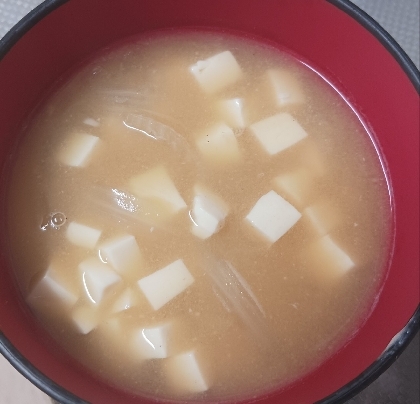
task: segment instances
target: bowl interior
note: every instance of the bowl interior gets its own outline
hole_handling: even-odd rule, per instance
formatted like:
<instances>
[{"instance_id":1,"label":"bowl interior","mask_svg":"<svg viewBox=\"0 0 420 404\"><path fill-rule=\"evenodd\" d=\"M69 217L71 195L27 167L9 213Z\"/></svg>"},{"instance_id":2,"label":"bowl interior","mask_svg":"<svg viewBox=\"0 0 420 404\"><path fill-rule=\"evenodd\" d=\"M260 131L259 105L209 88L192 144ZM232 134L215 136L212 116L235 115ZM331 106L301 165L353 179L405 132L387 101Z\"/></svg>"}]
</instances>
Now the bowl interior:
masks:
<instances>
[{"instance_id":1,"label":"bowl interior","mask_svg":"<svg viewBox=\"0 0 420 404\"><path fill-rule=\"evenodd\" d=\"M253 0L213 0L208 2L191 0L157 0L151 1L71 0L67 1L48 1L39 7L25 23L33 26L26 34L17 29L4 40L3 53L17 40L0 63L0 108L3 117L0 121L0 165L4 174L14 147L19 126L51 84L71 67L99 49L114 41L148 30L173 27L208 27L239 32L268 41L288 50L317 70L342 94L362 120L377 143L385 162L393 195L396 220L394 258L381 295L370 317L355 337L339 352L321 367L286 390L261 398L266 403L312 403L329 395L359 375L381 354L395 334L402 329L417 307L419 300L418 270L419 254L418 169L419 165L418 108L418 93L397 62L375 37L340 9L324 0L265 0L264 6ZM85 401L97 403L134 403L147 402L116 390L87 374L52 342L38 327L23 305L15 287L5 251L4 228L1 228L2 248L0 262L0 329L24 357L49 378ZM6 176L2 173L0 185L4 187Z\"/></svg>"}]
</instances>

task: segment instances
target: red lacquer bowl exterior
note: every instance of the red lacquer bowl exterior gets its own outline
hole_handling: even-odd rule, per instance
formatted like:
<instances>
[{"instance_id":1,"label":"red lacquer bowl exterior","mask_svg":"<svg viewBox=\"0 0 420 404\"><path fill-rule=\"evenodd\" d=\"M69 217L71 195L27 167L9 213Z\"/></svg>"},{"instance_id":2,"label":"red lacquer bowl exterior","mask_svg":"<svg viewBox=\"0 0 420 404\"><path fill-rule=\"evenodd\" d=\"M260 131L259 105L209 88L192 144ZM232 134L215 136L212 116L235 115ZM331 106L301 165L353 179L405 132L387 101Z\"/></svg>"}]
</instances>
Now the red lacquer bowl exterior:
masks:
<instances>
[{"instance_id":1,"label":"red lacquer bowl exterior","mask_svg":"<svg viewBox=\"0 0 420 404\"><path fill-rule=\"evenodd\" d=\"M149 30L173 27L202 27L241 32L287 49L317 70L340 91L353 107L373 136L383 157L390 184L395 212L395 242L392 263L381 294L373 311L361 329L347 345L316 370L288 388L246 402L270 404L307 404L316 402L337 403L348 399L389 366L418 329L419 277L419 74L392 39L364 14L345 0L210 0L50 0L42 4L13 29L0 43L0 164L0 203L4 198L5 175L21 123L54 81L70 68L94 52L114 41ZM64 403L103 403L134 404L155 402L121 392L90 376L45 335L25 308L17 291L7 258L5 232L1 226L0 287L0 351L28 378L53 397ZM390 340L401 330L400 334L389 347Z\"/></svg>"}]
</instances>

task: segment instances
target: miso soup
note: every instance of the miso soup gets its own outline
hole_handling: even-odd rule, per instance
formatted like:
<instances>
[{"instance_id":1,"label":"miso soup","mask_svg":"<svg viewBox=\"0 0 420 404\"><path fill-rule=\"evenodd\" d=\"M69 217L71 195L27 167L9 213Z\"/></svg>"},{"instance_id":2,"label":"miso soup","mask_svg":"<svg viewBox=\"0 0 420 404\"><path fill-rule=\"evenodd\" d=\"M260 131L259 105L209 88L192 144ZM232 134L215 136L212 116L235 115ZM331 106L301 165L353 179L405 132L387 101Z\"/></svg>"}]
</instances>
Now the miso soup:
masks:
<instances>
[{"instance_id":1,"label":"miso soup","mask_svg":"<svg viewBox=\"0 0 420 404\"><path fill-rule=\"evenodd\" d=\"M13 266L23 297L38 320L62 347L97 376L122 389L142 396L218 403L230 397L246 398L290 383L317 367L339 349L358 329L371 310L386 272L389 249L391 214L388 185L375 146L361 122L341 96L312 69L288 53L254 41L226 34L168 31L140 37L104 50L62 80L25 125L10 179L7 222Z\"/></svg>"}]
</instances>

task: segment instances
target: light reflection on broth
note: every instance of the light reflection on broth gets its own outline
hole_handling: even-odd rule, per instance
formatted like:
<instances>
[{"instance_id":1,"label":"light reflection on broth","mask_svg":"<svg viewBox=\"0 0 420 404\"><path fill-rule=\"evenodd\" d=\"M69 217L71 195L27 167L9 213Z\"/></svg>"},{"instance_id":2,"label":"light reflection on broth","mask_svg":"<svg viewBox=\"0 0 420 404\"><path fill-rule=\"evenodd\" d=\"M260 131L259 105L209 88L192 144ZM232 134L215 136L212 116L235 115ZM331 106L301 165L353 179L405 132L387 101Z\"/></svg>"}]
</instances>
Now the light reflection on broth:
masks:
<instances>
[{"instance_id":1,"label":"light reflection on broth","mask_svg":"<svg viewBox=\"0 0 420 404\"><path fill-rule=\"evenodd\" d=\"M22 292L39 321L71 355L104 379L121 388L143 395L209 401L234 396L245 397L296 380L333 354L356 329L368 311L384 277L391 220L386 181L373 146L360 123L343 100L312 71L288 55L254 42L216 33L172 33L144 37L99 56L67 81L42 107L25 133L11 178L8 205L8 224L14 268Z\"/></svg>"}]
</instances>

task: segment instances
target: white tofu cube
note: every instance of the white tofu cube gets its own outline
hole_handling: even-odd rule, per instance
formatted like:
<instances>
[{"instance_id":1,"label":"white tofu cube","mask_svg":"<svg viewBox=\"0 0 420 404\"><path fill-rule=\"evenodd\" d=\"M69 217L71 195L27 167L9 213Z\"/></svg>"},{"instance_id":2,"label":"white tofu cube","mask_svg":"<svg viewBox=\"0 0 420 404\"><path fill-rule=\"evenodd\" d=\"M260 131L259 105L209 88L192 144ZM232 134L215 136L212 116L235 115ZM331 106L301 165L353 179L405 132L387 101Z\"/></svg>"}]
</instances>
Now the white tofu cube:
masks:
<instances>
[{"instance_id":1,"label":"white tofu cube","mask_svg":"<svg viewBox=\"0 0 420 404\"><path fill-rule=\"evenodd\" d=\"M243 108L243 100L240 98L233 98L235 99L230 99L219 101L217 105L218 110L221 117L222 121L226 122L230 127L235 128L243 128L246 126L244 117Z\"/></svg>"},{"instance_id":2,"label":"white tofu cube","mask_svg":"<svg viewBox=\"0 0 420 404\"><path fill-rule=\"evenodd\" d=\"M331 232L340 222L340 216L336 208L330 203L323 201L307 207L303 211L303 217L310 225L318 236L323 236Z\"/></svg>"},{"instance_id":3,"label":"white tofu cube","mask_svg":"<svg viewBox=\"0 0 420 404\"><path fill-rule=\"evenodd\" d=\"M92 303L96 304L100 303L106 290L113 285L117 283L121 280L120 276L108 265L102 262L97 258L89 258L79 264L79 270L81 271L84 288L88 298Z\"/></svg>"},{"instance_id":4,"label":"white tofu cube","mask_svg":"<svg viewBox=\"0 0 420 404\"><path fill-rule=\"evenodd\" d=\"M112 266L118 273L123 274L131 270L138 270L141 265L142 260L141 253L135 238L133 235L125 235L106 241L99 248L101 258Z\"/></svg>"},{"instance_id":5,"label":"white tofu cube","mask_svg":"<svg viewBox=\"0 0 420 404\"><path fill-rule=\"evenodd\" d=\"M132 290L130 289L126 289L115 301L112 306L112 308L111 312L113 313L117 313L121 312L130 308L135 304Z\"/></svg>"},{"instance_id":6,"label":"white tofu cube","mask_svg":"<svg viewBox=\"0 0 420 404\"><path fill-rule=\"evenodd\" d=\"M297 121L297 120L287 113L280 113L257 122L250 126L251 131L268 154L274 155L292 146L301 140L307 137L307 133Z\"/></svg>"},{"instance_id":7,"label":"white tofu cube","mask_svg":"<svg viewBox=\"0 0 420 404\"><path fill-rule=\"evenodd\" d=\"M133 349L139 356L142 359L164 358L168 357L168 335L171 325L170 323L166 323L150 328L142 328L135 331L133 337L132 343Z\"/></svg>"},{"instance_id":8,"label":"white tofu cube","mask_svg":"<svg viewBox=\"0 0 420 404\"><path fill-rule=\"evenodd\" d=\"M310 266L320 278L333 280L338 278L346 273L356 265L351 258L333 241L330 235L325 235L317 240L308 247L307 259Z\"/></svg>"},{"instance_id":9,"label":"white tofu cube","mask_svg":"<svg viewBox=\"0 0 420 404\"><path fill-rule=\"evenodd\" d=\"M72 312L71 317L78 331L83 334L87 334L97 327L98 323L98 314L92 308L86 307L78 307Z\"/></svg>"},{"instance_id":10,"label":"white tofu cube","mask_svg":"<svg viewBox=\"0 0 420 404\"><path fill-rule=\"evenodd\" d=\"M277 105L281 107L291 104L299 104L304 102L305 98L301 87L296 77L292 75L289 71L285 70L273 70L271 69L267 71L267 75L270 87L272 88Z\"/></svg>"},{"instance_id":11,"label":"white tofu cube","mask_svg":"<svg viewBox=\"0 0 420 404\"><path fill-rule=\"evenodd\" d=\"M139 280L138 285L150 303L154 310L158 310L175 297L181 293L193 283L194 279L185 265L183 261L180 259L173 262L167 266Z\"/></svg>"},{"instance_id":12,"label":"white tofu cube","mask_svg":"<svg viewBox=\"0 0 420 404\"><path fill-rule=\"evenodd\" d=\"M201 187L197 186L195 188L195 194L193 202L193 208L190 214L192 219L191 232L196 236L202 239L207 239L220 230L223 226L229 210L225 202L215 195Z\"/></svg>"},{"instance_id":13,"label":"white tofu cube","mask_svg":"<svg viewBox=\"0 0 420 404\"><path fill-rule=\"evenodd\" d=\"M66 236L69 241L73 244L91 249L94 248L101 235L101 231L85 225L80 224L76 222L72 222L67 226Z\"/></svg>"},{"instance_id":14,"label":"white tofu cube","mask_svg":"<svg viewBox=\"0 0 420 404\"><path fill-rule=\"evenodd\" d=\"M83 120L83 123L89 126L96 127L100 126L99 125L99 122L92 118L87 118Z\"/></svg>"},{"instance_id":15,"label":"white tofu cube","mask_svg":"<svg viewBox=\"0 0 420 404\"><path fill-rule=\"evenodd\" d=\"M273 183L274 188L287 197L291 202L301 206L306 206L310 201L311 193L313 190L315 179L310 171L302 168L303 169L298 169L292 172L286 173L274 178Z\"/></svg>"},{"instance_id":16,"label":"white tofu cube","mask_svg":"<svg viewBox=\"0 0 420 404\"><path fill-rule=\"evenodd\" d=\"M130 190L137 196L141 198L156 200L165 206L169 212L173 214L187 207L185 202L179 193L163 165L155 168L132 178L129 182Z\"/></svg>"},{"instance_id":17,"label":"white tofu cube","mask_svg":"<svg viewBox=\"0 0 420 404\"><path fill-rule=\"evenodd\" d=\"M239 149L237 140L232 129L224 123L220 123L213 126L199 137L196 142L197 147L207 161L216 165L234 163L236 163L240 160L241 156Z\"/></svg>"},{"instance_id":18,"label":"white tofu cube","mask_svg":"<svg viewBox=\"0 0 420 404\"><path fill-rule=\"evenodd\" d=\"M229 51L224 51L205 60L199 61L188 68L204 91L210 94L216 93L239 80L242 76L242 72L240 67L232 53Z\"/></svg>"},{"instance_id":19,"label":"white tofu cube","mask_svg":"<svg viewBox=\"0 0 420 404\"><path fill-rule=\"evenodd\" d=\"M270 191L259 199L246 217L246 220L266 238L269 242L274 243L296 224L296 222L300 219L301 215L290 203L285 200L274 191Z\"/></svg>"},{"instance_id":20,"label":"white tofu cube","mask_svg":"<svg viewBox=\"0 0 420 404\"><path fill-rule=\"evenodd\" d=\"M165 362L165 373L171 385L177 390L186 393L196 393L203 392L209 389L210 385L207 374L205 375L197 359L195 351L190 351L168 358Z\"/></svg>"},{"instance_id":21,"label":"white tofu cube","mask_svg":"<svg viewBox=\"0 0 420 404\"><path fill-rule=\"evenodd\" d=\"M73 135L72 138L67 141L62 149L59 154L59 159L61 163L71 166L78 167L82 167L86 165L88 161L88 159L99 140L99 138L95 136L88 134L81 133Z\"/></svg>"},{"instance_id":22,"label":"white tofu cube","mask_svg":"<svg viewBox=\"0 0 420 404\"><path fill-rule=\"evenodd\" d=\"M43 305L54 306L61 305L67 308L72 307L78 299L78 296L62 281L58 278L55 267L51 264L44 275L31 291L27 298L28 303L34 306Z\"/></svg>"}]
</instances>

